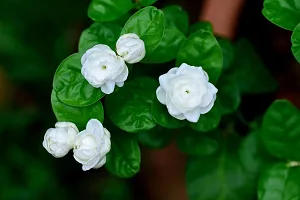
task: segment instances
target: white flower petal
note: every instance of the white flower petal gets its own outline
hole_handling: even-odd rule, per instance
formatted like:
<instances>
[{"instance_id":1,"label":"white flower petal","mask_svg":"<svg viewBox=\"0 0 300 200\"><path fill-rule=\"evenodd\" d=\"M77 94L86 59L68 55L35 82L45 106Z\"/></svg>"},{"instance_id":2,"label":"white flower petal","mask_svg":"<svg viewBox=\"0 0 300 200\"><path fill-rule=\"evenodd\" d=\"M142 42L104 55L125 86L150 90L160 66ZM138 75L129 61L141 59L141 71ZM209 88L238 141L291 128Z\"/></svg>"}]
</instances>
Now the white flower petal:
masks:
<instances>
[{"instance_id":1,"label":"white flower petal","mask_svg":"<svg viewBox=\"0 0 300 200\"><path fill-rule=\"evenodd\" d=\"M56 128L61 128L70 127L74 128L78 133L79 131L77 127L74 123L70 122L57 122L55 125Z\"/></svg>"},{"instance_id":2,"label":"white flower petal","mask_svg":"<svg viewBox=\"0 0 300 200\"><path fill-rule=\"evenodd\" d=\"M201 102L199 106L201 107L205 107L209 105L213 99L213 94L209 92L208 92L202 96Z\"/></svg>"},{"instance_id":3,"label":"white flower petal","mask_svg":"<svg viewBox=\"0 0 300 200\"><path fill-rule=\"evenodd\" d=\"M169 102L168 101L167 99L166 103L168 111L171 115L179 115L183 113L181 112L177 109L173 103Z\"/></svg>"},{"instance_id":4,"label":"white flower petal","mask_svg":"<svg viewBox=\"0 0 300 200\"><path fill-rule=\"evenodd\" d=\"M209 83L208 84L208 88L212 93L216 94L218 91L218 90L213 84Z\"/></svg>"},{"instance_id":5,"label":"white flower petal","mask_svg":"<svg viewBox=\"0 0 300 200\"><path fill-rule=\"evenodd\" d=\"M123 70L114 80L117 82L122 82L126 81L128 77L128 73L129 73L127 65L124 63L124 65L125 65Z\"/></svg>"},{"instance_id":6,"label":"white flower petal","mask_svg":"<svg viewBox=\"0 0 300 200\"><path fill-rule=\"evenodd\" d=\"M123 87L124 86L124 82L116 82L116 85L119 87Z\"/></svg>"},{"instance_id":7,"label":"white flower petal","mask_svg":"<svg viewBox=\"0 0 300 200\"><path fill-rule=\"evenodd\" d=\"M209 112L212 108L214 105L214 101L215 103L216 96L214 96L211 102L205 107L200 107L200 112L201 114L205 114Z\"/></svg>"},{"instance_id":8,"label":"white flower petal","mask_svg":"<svg viewBox=\"0 0 300 200\"><path fill-rule=\"evenodd\" d=\"M82 165L82 170L85 171L89 170L96 166L98 163L101 157L101 156L99 153L98 155L94 157L94 158L90 160L85 164Z\"/></svg>"},{"instance_id":9,"label":"white flower petal","mask_svg":"<svg viewBox=\"0 0 300 200\"><path fill-rule=\"evenodd\" d=\"M199 120L201 111L200 108L196 108L196 109L189 111L183 114L186 119L191 122L195 123Z\"/></svg>"},{"instance_id":10,"label":"white flower petal","mask_svg":"<svg viewBox=\"0 0 300 200\"><path fill-rule=\"evenodd\" d=\"M156 95L159 102L165 105L166 103L166 94L164 90L163 90L161 86L159 86L156 91Z\"/></svg>"},{"instance_id":11,"label":"white flower petal","mask_svg":"<svg viewBox=\"0 0 300 200\"><path fill-rule=\"evenodd\" d=\"M98 163L92 168L97 169L103 166L106 162L106 155L104 158L100 159Z\"/></svg>"},{"instance_id":12,"label":"white flower petal","mask_svg":"<svg viewBox=\"0 0 300 200\"><path fill-rule=\"evenodd\" d=\"M86 127L86 132L94 134L97 138L98 136L98 135L102 137L102 136L104 133L103 125L102 124L99 120L95 119L90 119L87 124Z\"/></svg>"},{"instance_id":13,"label":"white flower petal","mask_svg":"<svg viewBox=\"0 0 300 200\"><path fill-rule=\"evenodd\" d=\"M110 94L113 93L115 85L115 82L113 81L108 81L103 85L101 87L101 91L106 94Z\"/></svg>"},{"instance_id":14,"label":"white flower petal","mask_svg":"<svg viewBox=\"0 0 300 200\"><path fill-rule=\"evenodd\" d=\"M179 120L184 120L185 118L183 114L178 114L180 115L170 115Z\"/></svg>"}]
</instances>

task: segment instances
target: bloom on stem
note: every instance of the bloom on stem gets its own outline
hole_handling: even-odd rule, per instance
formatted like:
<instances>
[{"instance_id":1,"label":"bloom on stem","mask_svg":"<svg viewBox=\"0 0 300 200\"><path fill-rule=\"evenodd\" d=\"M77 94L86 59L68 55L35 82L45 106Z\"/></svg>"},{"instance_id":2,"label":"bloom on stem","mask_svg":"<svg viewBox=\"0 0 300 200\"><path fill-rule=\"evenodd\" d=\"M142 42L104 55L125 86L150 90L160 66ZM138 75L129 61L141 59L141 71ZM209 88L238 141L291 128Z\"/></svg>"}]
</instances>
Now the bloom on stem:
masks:
<instances>
[{"instance_id":1,"label":"bloom on stem","mask_svg":"<svg viewBox=\"0 0 300 200\"><path fill-rule=\"evenodd\" d=\"M176 67L169 70L167 73L160 76L159 79L160 86L158 88L156 92L157 98L159 102L167 106L168 111L170 115L177 119L182 120L186 119L191 122L197 122L201 114L204 114L210 111L214 104L216 98L217 88L212 84L208 82L209 80L207 73L200 67L195 67L184 63L178 68Z\"/></svg>"},{"instance_id":2,"label":"bloom on stem","mask_svg":"<svg viewBox=\"0 0 300 200\"><path fill-rule=\"evenodd\" d=\"M82 56L81 60L82 66L81 72L84 77L89 83L91 85L96 88L101 88L101 91L106 94L111 94L114 90L115 85L122 87L124 83L128 76L128 69L123 58L119 57L108 45L99 44L86 51L86 53Z\"/></svg>"},{"instance_id":3,"label":"bloom on stem","mask_svg":"<svg viewBox=\"0 0 300 200\"><path fill-rule=\"evenodd\" d=\"M92 168L96 169L102 167L106 162L106 154L110 151L111 145L110 136L110 132L102 126L101 122L95 119L91 119L87 124L86 129L78 134L76 137L75 143L73 151L74 153L74 157L76 161L82 164L82 168L84 171L88 170Z\"/></svg>"}]
</instances>

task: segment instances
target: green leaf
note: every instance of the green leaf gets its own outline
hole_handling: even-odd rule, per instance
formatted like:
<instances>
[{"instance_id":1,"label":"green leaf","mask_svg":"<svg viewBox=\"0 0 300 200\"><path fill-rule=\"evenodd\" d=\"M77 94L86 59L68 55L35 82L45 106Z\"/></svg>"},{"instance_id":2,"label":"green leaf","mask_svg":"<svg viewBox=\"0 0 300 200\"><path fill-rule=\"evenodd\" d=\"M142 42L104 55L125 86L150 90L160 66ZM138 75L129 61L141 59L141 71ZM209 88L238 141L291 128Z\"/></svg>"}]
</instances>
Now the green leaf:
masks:
<instances>
[{"instance_id":1,"label":"green leaf","mask_svg":"<svg viewBox=\"0 0 300 200\"><path fill-rule=\"evenodd\" d=\"M146 56L154 51L159 44L162 39L164 31L165 26L164 15L162 11L154 7L150 6L142 9L137 12L129 18L122 30L121 35L128 33L134 33L136 34L144 41L146 50Z\"/></svg>"},{"instance_id":2,"label":"green leaf","mask_svg":"<svg viewBox=\"0 0 300 200\"><path fill-rule=\"evenodd\" d=\"M111 149L109 153L107 155L107 160L105 166L109 172L120 177L125 178L129 178L133 176L137 173L138 173L140 169L141 157L140 149L137 141L134 139L130 137L125 133L118 133L120 134L113 133L111 139Z\"/></svg>"},{"instance_id":3,"label":"green leaf","mask_svg":"<svg viewBox=\"0 0 300 200\"><path fill-rule=\"evenodd\" d=\"M143 6L149 6L155 3L157 0L138 0L139 3Z\"/></svg>"},{"instance_id":4,"label":"green leaf","mask_svg":"<svg viewBox=\"0 0 300 200\"><path fill-rule=\"evenodd\" d=\"M121 129L132 133L150 130L156 126L151 114L151 109L152 101L156 94L156 90L158 86L158 82L151 78L147 77L138 77L127 83L126 83L124 87L119 89L118 91L106 97L105 102L107 114L111 120L115 125Z\"/></svg>"},{"instance_id":5,"label":"green leaf","mask_svg":"<svg viewBox=\"0 0 300 200\"><path fill-rule=\"evenodd\" d=\"M280 27L289 30L293 31L295 27L299 24L300 20L300 5L298 0L265 0L264 2L264 6L262 12L265 17L270 21Z\"/></svg>"},{"instance_id":6,"label":"green leaf","mask_svg":"<svg viewBox=\"0 0 300 200\"><path fill-rule=\"evenodd\" d=\"M261 133L262 141L264 145L270 154L278 158L285 159L296 160L300 160L300 155L299 151L300 147L300 114L298 109L287 100L276 100L268 109L264 116L262 126L262 131Z\"/></svg>"},{"instance_id":7,"label":"green leaf","mask_svg":"<svg viewBox=\"0 0 300 200\"><path fill-rule=\"evenodd\" d=\"M112 21L117 19L132 9L134 4L133 4L131 0L92 0L92 1L89 6L88 11L88 17L95 21L103 22L104 21Z\"/></svg>"},{"instance_id":8,"label":"green leaf","mask_svg":"<svg viewBox=\"0 0 300 200\"><path fill-rule=\"evenodd\" d=\"M53 87L57 94L57 98L62 102L68 105L73 106L86 106L91 105L100 100L104 95L99 89L92 87L84 78L81 73L81 62L80 60L82 55L78 53L75 53L66 58L58 67L55 74L53 83Z\"/></svg>"},{"instance_id":9,"label":"green leaf","mask_svg":"<svg viewBox=\"0 0 300 200\"><path fill-rule=\"evenodd\" d=\"M237 84L241 93L252 93L256 94L270 92L274 91L277 87L277 83L275 79L267 70L255 51L251 44L245 39L240 39L236 45L236 54L234 62L229 72L230 78L237 82Z\"/></svg>"},{"instance_id":10,"label":"green leaf","mask_svg":"<svg viewBox=\"0 0 300 200\"><path fill-rule=\"evenodd\" d=\"M206 156L210 155L214 153L218 150L219 146L219 143L215 140L207 136L208 134L204 135L203 133L196 132L190 129L186 128L182 130L181 130L179 134L177 135L176 140L177 145L179 149L179 150L188 155L195 156Z\"/></svg>"},{"instance_id":11,"label":"green leaf","mask_svg":"<svg viewBox=\"0 0 300 200\"><path fill-rule=\"evenodd\" d=\"M111 23L105 23L95 22L88 28L83 31L80 37L79 42L79 51L82 52L87 50L98 44L105 44L109 46L113 49L115 49L116 43L119 37L122 28L118 25Z\"/></svg>"},{"instance_id":12,"label":"green leaf","mask_svg":"<svg viewBox=\"0 0 300 200\"><path fill-rule=\"evenodd\" d=\"M187 35L190 35L200 30L208 31L209 32L213 33L213 27L211 23L207 21L202 21L200 22L196 22L196 23L191 25L189 29L189 34Z\"/></svg>"},{"instance_id":13,"label":"green leaf","mask_svg":"<svg viewBox=\"0 0 300 200\"><path fill-rule=\"evenodd\" d=\"M223 62L222 50L212 33L206 31L200 30L191 35L188 39L182 46L179 51L176 62L178 66L184 63L195 66L201 66L208 74L210 80L213 84L216 83L221 73Z\"/></svg>"},{"instance_id":14,"label":"green leaf","mask_svg":"<svg viewBox=\"0 0 300 200\"><path fill-rule=\"evenodd\" d=\"M143 63L164 63L172 60L175 59L181 46L186 40L186 38L177 28L173 27L167 27L164 32L164 35L161 41L158 46L152 53L148 54L146 58L144 60L143 58Z\"/></svg>"},{"instance_id":15,"label":"green leaf","mask_svg":"<svg viewBox=\"0 0 300 200\"><path fill-rule=\"evenodd\" d=\"M235 111L236 111L239 106L241 101L241 97L239 89L237 83L230 79L221 77L219 80L217 85L218 91L217 95L220 100L221 107L221 111L222 115L233 113Z\"/></svg>"},{"instance_id":16,"label":"green leaf","mask_svg":"<svg viewBox=\"0 0 300 200\"><path fill-rule=\"evenodd\" d=\"M56 117L59 122L71 122L75 123L80 130L86 129L85 128L87 123L91 118L97 119L102 122L104 121L104 112L102 104L100 101L95 103L92 105L84 107L73 107L65 104L58 100L57 95L57 93L53 90L52 89L51 100L52 108L54 113Z\"/></svg>"},{"instance_id":17,"label":"green leaf","mask_svg":"<svg viewBox=\"0 0 300 200\"><path fill-rule=\"evenodd\" d=\"M227 70L232 64L234 60L235 56L235 49L234 45L230 42L230 40L223 38L218 38L219 45L221 46L223 57L223 70Z\"/></svg>"},{"instance_id":18,"label":"green leaf","mask_svg":"<svg viewBox=\"0 0 300 200\"><path fill-rule=\"evenodd\" d=\"M300 168L298 167L291 168L286 165L288 164L283 163L279 163L274 165L264 172L260 179L259 183L258 192L258 200L296 200L300 198Z\"/></svg>"},{"instance_id":19,"label":"green leaf","mask_svg":"<svg viewBox=\"0 0 300 200\"><path fill-rule=\"evenodd\" d=\"M188 13L179 6L177 5L171 5L162 9L163 12L165 16L166 27L175 27L179 30L184 34L186 34L188 30L189 22L189 18Z\"/></svg>"},{"instance_id":20,"label":"green leaf","mask_svg":"<svg viewBox=\"0 0 300 200\"><path fill-rule=\"evenodd\" d=\"M208 113L201 115L197 123L190 123L189 126L193 129L200 132L207 132L212 130L218 127L219 124L221 119L221 111L222 111L220 103L218 96L213 107Z\"/></svg>"},{"instance_id":21,"label":"green leaf","mask_svg":"<svg viewBox=\"0 0 300 200\"><path fill-rule=\"evenodd\" d=\"M292 36L291 35L292 48L291 48L294 55L297 61L300 63L300 23L299 23L294 30Z\"/></svg>"},{"instance_id":22,"label":"green leaf","mask_svg":"<svg viewBox=\"0 0 300 200\"><path fill-rule=\"evenodd\" d=\"M169 129L166 129L160 126L156 126L156 127L146 132L141 132L137 134L137 138L139 142L140 143L144 146L150 148L156 148L154 149L162 148L170 144L172 137L173 133L172 135L173 130Z\"/></svg>"},{"instance_id":23,"label":"green leaf","mask_svg":"<svg viewBox=\"0 0 300 200\"><path fill-rule=\"evenodd\" d=\"M187 123L187 121L185 120L179 120L171 116L168 112L166 105L161 104L157 99L156 95L153 100L152 109L152 115L156 123L163 127L173 129L184 127Z\"/></svg>"}]
</instances>

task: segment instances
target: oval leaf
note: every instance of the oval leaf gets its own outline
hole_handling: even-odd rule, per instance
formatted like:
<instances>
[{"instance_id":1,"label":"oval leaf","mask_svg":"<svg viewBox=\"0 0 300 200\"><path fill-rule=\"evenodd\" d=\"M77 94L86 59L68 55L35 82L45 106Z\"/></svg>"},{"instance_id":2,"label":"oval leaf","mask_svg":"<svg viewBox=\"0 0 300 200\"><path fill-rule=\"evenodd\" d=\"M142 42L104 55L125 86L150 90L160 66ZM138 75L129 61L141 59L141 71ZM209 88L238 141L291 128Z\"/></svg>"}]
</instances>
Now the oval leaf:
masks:
<instances>
[{"instance_id":1,"label":"oval leaf","mask_svg":"<svg viewBox=\"0 0 300 200\"><path fill-rule=\"evenodd\" d=\"M113 174L123 178L129 178L133 176L137 173L138 173L140 169L141 157L140 149L136 140L129 137L124 133L120 133L122 134L113 134L111 138L111 149L110 151L107 155L107 160L105 166L107 170Z\"/></svg>"},{"instance_id":2,"label":"oval leaf","mask_svg":"<svg viewBox=\"0 0 300 200\"><path fill-rule=\"evenodd\" d=\"M268 109L264 116L262 125L262 129L261 133L262 141L264 145L270 154L278 158L294 160L300 160L300 151L299 153L300 145L300 114L297 108L288 101L286 100L276 100Z\"/></svg>"},{"instance_id":3,"label":"oval leaf","mask_svg":"<svg viewBox=\"0 0 300 200\"><path fill-rule=\"evenodd\" d=\"M207 21L200 21L202 22L198 22L190 26L189 30L189 34L187 35L190 35L200 30L208 31L209 32L213 33L213 27L211 23Z\"/></svg>"},{"instance_id":4,"label":"oval leaf","mask_svg":"<svg viewBox=\"0 0 300 200\"><path fill-rule=\"evenodd\" d=\"M162 9L163 12L165 16L166 27L175 27L179 30L184 34L186 34L188 30L189 22L189 18L188 13L179 6L177 5L171 5Z\"/></svg>"},{"instance_id":5,"label":"oval leaf","mask_svg":"<svg viewBox=\"0 0 300 200\"><path fill-rule=\"evenodd\" d=\"M139 3L143 6L149 6L155 3L157 0L138 0Z\"/></svg>"},{"instance_id":6,"label":"oval leaf","mask_svg":"<svg viewBox=\"0 0 300 200\"><path fill-rule=\"evenodd\" d=\"M215 37L211 33L206 31L200 30L191 35L188 39L183 45L180 49L176 59L177 66L181 65L182 63L186 63L190 65L197 66L201 66L208 74L210 80L213 84L216 83L220 75L223 63L222 51Z\"/></svg>"},{"instance_id":7,"label":"oval leaf","mask_svg":"<svg viewBox=\"0 0 300 200\"><path fill-rule=\"evenodd\" d=\"M154 7L150 6L142 9L137 12L129 18L122 30L121 35L128 33L134 33L136 34L144 41L146 50L146 56L154 51L159 44L162 39L164 31L165 26L164 15L162 11Z\"/></svg>"},{"instance_id":8,"label":"oval leaf","mask_svg":"<svg viewBox=\"0 0 300 200\"><path fill-rule=\"evenodd\" d=\"M57 94L57 98L62 102L68 105L73 106L78 106L78 107L91 105L100 100L104 95L100 90L91 86L84 78L81 73L81 54L75 53L66 58L59 66L55 74L53 83L53 87Z\"/></svg>"},{"instance_id":9,"label":"oval leaf","mask_svg":"<svg viewBox=\"0 0 300 200\"><path fill-rule=\"evenodd\" d=\"M117 19L132 9L134 4L133 4L131 0L92 0L92 1L89 6L88 11L88 17L90 18L94 21L100 21L98 22L107 21L112 21Z\"/></svg>"},{"instance_id":10,"label":"oval leaf","mask_svg":"<svg viewBox=\"0 0 300 200\"><path fill-rule=\"evenodd\" d=\"M291 38L292 45L292 49L291 47L294 57L295 55L296 60L300 63L300 24L298 24L294 30Z\"/></svg>"},{"instance_id":11,"label":"oval leaf","mask_svg":"<svg viewBox=\"0 0 300 200\"><path fill-rule=\"evenodd\" d=\"M65 104L58 100L56 92L52 89L51 100L52 108L57 119L57 121L62 122L72 122L77 125L78 128L82 130L86 127L87 122L92 118L97 119L102 122L104 121L104 112L102 104L100 101L95 103L92 105L84 107L73 107Z\"/></svg>"},{"instance_id":12,"label":"oval leaf","mask_svg":"<svg viewBox=\"0 0 300 200\"><path fill-rule=\"evenodd\" d=\"M293 31L300 21L300 4L298 0L264 0L264 6L262 12L265 17L270 21L280 27L289 30Z\"/></svg>"},{"instance_id":13,"label":"oval leaf","mask_svg":"<svg viewBox=\"0 0 300 200\"><path fill-rule=\"evenodd\" d=\"M118 91L112 94L107 96L105 100L107 113L113 123L119 128L128 132L137 132L146 131L151 129L156 126L151 114L151 107L152 101L156 93L155 92L159 84L154 80L148 77L139 77L129 82L122 88Z\"/></svg>"},{"instance_id":14,"label":"oval leaf","mask_svg":"<svg viewBox=\"0 0 300 200\"><path fill-rule=\"evenodd\" d=\"M221 38L219 38L217 39L222 50L223 56L223 70L227 70L232 64L234 60L235 56L235 48L233 44L227 39Z\"/></svg>"},{"instance_id":15,"label":"oval leaf","mask_svg":"<svg viewBox=\"0 0 300 200\"><path fill-rule=\"evenodd\" d=\"M119 37L122 28L118 25L110 23L105 23L95 22L88 28L83 31L80 37L79 44L79 50L80 52L84 52L98 44L105 44L109 46L113 49L115 49L116 43Z\"/></svg>"}]
</instances>

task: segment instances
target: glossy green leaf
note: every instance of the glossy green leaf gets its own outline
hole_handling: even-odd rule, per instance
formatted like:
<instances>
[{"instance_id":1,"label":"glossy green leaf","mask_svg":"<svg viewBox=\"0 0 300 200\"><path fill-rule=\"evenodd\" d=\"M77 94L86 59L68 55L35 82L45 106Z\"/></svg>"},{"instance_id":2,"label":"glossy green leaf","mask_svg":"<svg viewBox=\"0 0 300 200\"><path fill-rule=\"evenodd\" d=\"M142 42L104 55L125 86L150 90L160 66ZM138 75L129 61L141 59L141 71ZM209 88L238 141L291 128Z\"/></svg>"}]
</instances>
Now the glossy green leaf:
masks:
<instances>
[{"instance_id":1,"label":"glossy green leaf","mask_svg":"<svg viewBox=\"0 0 300 200\"><path fill-rule=\"evenodd\" d=\"M162 9L163 12L165 16L166 27L175 27L179 30L184 34L186 34L188 30L189 22L189 18L188 13L179 6L177 5L171 5Z\"/></svg>"},{"instance_id":2,"label":"glossy green leaf","mask_svg":"<svg viewBox=\"0 0 300 200\"><path fill-rule=\"evenodd\" d=\"M300 20L300 4L298 0L264 0L264 5L262 13L268 20L280 27L289 30L293 31L295 27L299 24Z\"/></svg>"},{"instance_id":3,"label":"glossy green leaf","mask_svg":"<svg viewBox=\"0 0 300 200\"><path fill-rule=\"evenodd\" d=\"M59 66L56 71L53 83L53 87L57 94L57 98L62 102L68 105L73 106L78 106L78 107L91 105L100 100L104 95L101 90L93 87L85 80L81 73L81 62L80 60L82 55L78 53L75 53L66 58Z\"/></svg>"},{"instance_id":4,"label":"glossy green leaf","mask_svg":"<svg viewBox=\"0 0 300 200\"><path fill-rule=\"evenodd\" d=\"M291 38L292 46L292 48L291 48L294 55L297 61L300 63L300 23L299 23L294 30Z\"/></svg>"},{"instance_id":5,"label":"glossy green leaf","mask_svg":"<svg viewBox=\"0 0 300 200\"><path fill-rule=\"evenodd\" d=\"M223 56L223 70L227 70L232 64L234 60L235 56L235 48L231 41L227 39L223 38L218 38L219 45L220 45L222 50Z\"/></svg>"},{"instance_id":6,"label":"glossy green leaf","mask_svg":"<svg viewBox=\"0 0 300 200\"><path fill-rule=\"evenodd\" d=\"M197 131L203 132L207 132L217 128L221 120L221 111L222 113L220 102L218 96L213 107L208 113L201 115L197 123L190 123L189 126L193 129Z\"/></svg>"},{"instance_id":7,"label":"glossy green leaf","mask_svg":"<svg viewBox=\"0 0 300 200\"><path fill-rule=\"evenodd\" d=\"M292 168L288 167L286 163L279 163L274 165L264 172L260 179L259 183L258 192L258 200L295 200L300 199L300 168L296 167Z\"/></svg>"},{"instance_id":8,"label":"glossy green leaf","mask_svg":"<svg viewBox=\"0 0 300 200\"><path fill-rule=\"evenodd\" d=\"M119 128L128 132L138 132L150 130L156 126L156 124L151 114L151 109L152 101L156 94L156 90L158 86L158 82L151 78L147 77L138 77L127 83L121 88L116 92L112 94L107 96L105 100L106 110L107 114L113 123Z\"/></svg>"},{"instance_id":9,"label":"glossy green leaf","mask_svg":"<svg viewBox=\"0 0 300 200\"><path fill-rule=\"evenodd\" d=\"M121 35L128 33L134 33L136 34L144 41L146 50L146 56L154 51L159 44L162 39L164 31L165 26L164 15L162 11L152 6L148 6L140 10L130 17L126 23L122 30Z\"/></svg>"},{"instance_id":10,"label":"glossy green leaf","mask_svg":"<svg viewBox=\"0 0 300 200\"><path fill-rule=\"evenodd\" d=\"M156 123L163 127L173 129L184 127L187 123L187 121L185 120L179 120L171 116L168 112L166 105L161 104L157 99L156 95L153 100L152 109L152 115Z\"/></svg>"},{"instance_id":11,"label":"glossy green leaf","mask_svg":"<svg viewBox=\"0 0 300 200\"><path fill-rule=\"evenodd\" d=\"M173 133L174 130L164 128L158 125L156 127L150 130L145 132L141 132L137 134L137 138L139 142L140 143L144 146L150 148L162 148L168 145L171 141Z\"/></svg>"},{"instance_id":12,"label":"glossy green leaf","mask_svg":"<svg viewBox=\"0 0 300 200\"><path fill-rule=\"evenodd\" d=\"M210 155L214 153L218 150L219 146L219 144L216 140L209 137L208 138L209 134L204 135L203 133L200 133L187 128L181 130L179 134L177 135L176 140L177 145L180 151L188 155L195 156L206 156Z\"/></svg>"},{"instance_id":13,"label":"glossy green leaf","mask_svg":"<svg viewBox=\"0 0 300 200\"><path fill-rule=\"evenodd\" d=\"M122 28L118 25L111 23L105 23L95 22L88 28L83 31L80 37L79 42L79 50L80 52L85 51L89 49L98 44L105 44L109 46L113 49L115 49L116 43L119 37Z\"/></svg>"},{"instance_id":14,"label":"glossy green leaf","mask_svg":"<svg viewBox=\"0 0 300 200\"><path fill-rule=\"evenodd\" d=\"M252 93L256 94L270 92L274 91L277 87L277 82L274 77L270 74L264 65L251 44L245 39L242 39L237 42L236 47L236 52L235 59L229 72L230 74L230 78L237 82L237 84L241 93L247 93L251 94Z\"/></svg>"},{"instance_id":15,"label":"glossy green leaf","mask_svg":"<svg viewBox=\"0 0 300 200\"><path fill-rule=\"evenodd\" d=\"M157 0L138 0L139 3L143 6L149 6L155 3Z\"/></svg>"},{"instance_id":16,"label":"glossy green leaf","mask_svg":"<svg viewBox=\"0 0 300 200\"><path fill-rule=\"evenodd\" d=\"M164 35L161 42L160 42L158 46L152 53L148 54L146 58L143 61L143 63L164 63L172 60L176 58L179 50L182 45L186 40L186 38L177 28L173 27L167 27L164 32Z\"/></svg>"},{"instance_id":17,"label":"glossy green leaf","mask_svg":"<svg viewBox=\"0 0 300 200\"><path fill-rule=\"evenodd\" d=\"M84 107L73 107L65 104L58 100L57 95L57 93L53 90L52 89L51 100L52 108L55 115L57 119L57 121L62 122L72 122L76 124L79 129L83 130L86 126L87 122L92 118L97 119L102 122L104 121L104 112L102 104L100 101L95 103L92 105Z\"/></svg>"},{"instance_id":18,"label":"glossy green leaf","mask_svg":"<svg viewBox=\"0 0 300 200\"><path fill-rule=\"evenodd\" d=\"M239 106L241 101L241 97L239 89L237 83L230 79L221 77L219 80L217 85L218 91L217 95L220 100L221 107L221 111L222 115L233 113L235 111L236 111Z\"/></svg>"},{"instance_id":19,"label":"glossy green leaf","mask_svg":"<svg viewBox=\"0 0 300 200\"><path fill-rule=\"evenodd\" d=\"M123 178L129 178L133 176L137 173L138 173L140 169L141 157L140 149L137 141L129 136L125 133L120 133L118 134L113 134L111 138L111 149L110 151L107 155L107 160L105 166L108 171L113 174Z\"/></svg>"},{"instance_id":20,"label":"glossy green leaf","mask_svg":"<svg viewBox=\"0 0 300 200\"><path fill-rule=\"evenodd\" d=\"M179 51L176 62L178 66L184 63L195 66L201 66L208 74L210 80L213 84L216 83L221 73L223 62L222 50L212 33L206 31L200 30L191 35L188 39L182 46Z\"/></svg>"},{"instance_id":21,"label":"glossy green leaf","mask_svg":"<svg viewBox=\"0 0 300 200\"><path fill-rule=\"evenodd\" d=\"M200 21L202 22L197 22L191 25L189 29L189 34L187 35L190 35L200 30L203 30L213 33L213 27L211 23L207 21Z\"/></svg>"},{"instance_id":22,"label":"glossy green leaf","mask_svg":"<svg viewBox=\"0 0 300 200\"><path fill-rule=\"evenodd\" d=\"M286 100L276 100L268 109L264 116L262 126L261 136L263 144L270 154L278 158L294 160L300 160L300 122L300 114L298 109L292 104Z\"/></svg>"},{"instance_id":23,"label":"glossy green leaf","mask_svg":"<svg viewBox=\"0 0 300 200\"><path fill-rule=\"evenodd\" d=\"M93 21L97 21L101 22L106 21L112 21L117 19L132 9L134 4L133 4L131 0L92 0L92 1L89 6L88 11L88 15Z\"/></svg>"}]
</instances>

